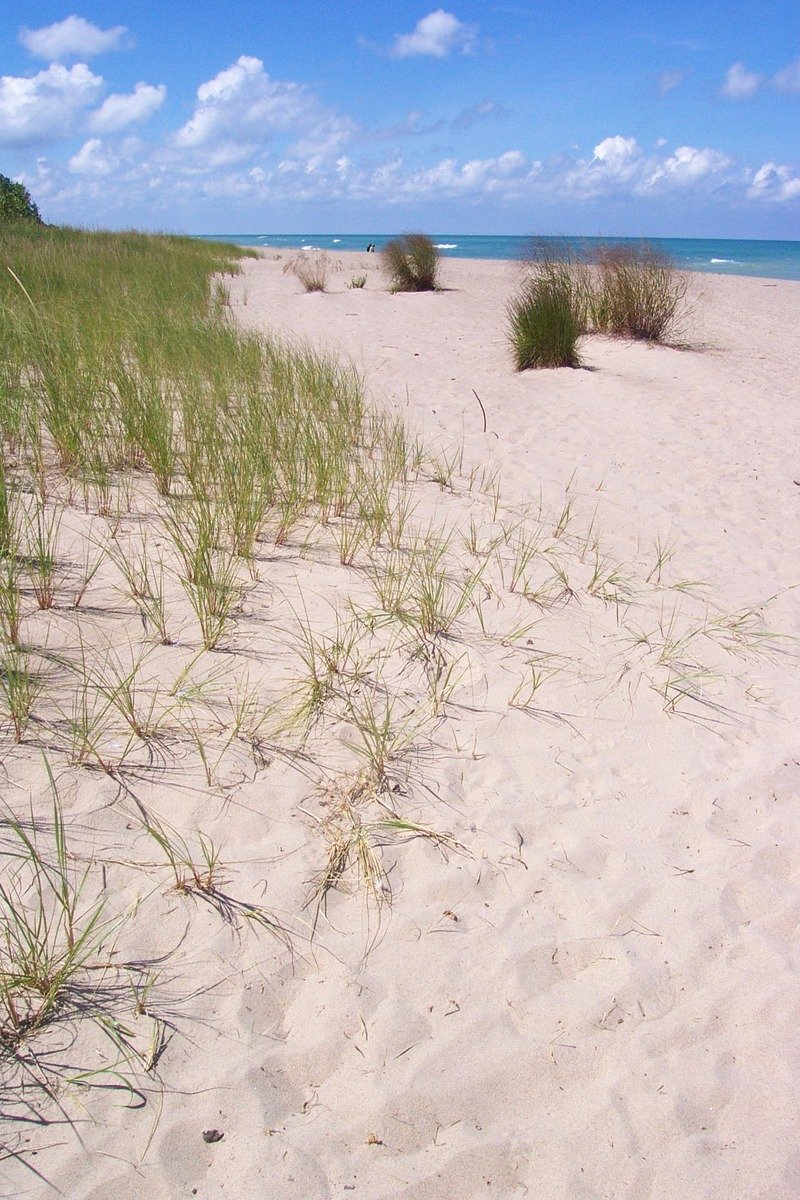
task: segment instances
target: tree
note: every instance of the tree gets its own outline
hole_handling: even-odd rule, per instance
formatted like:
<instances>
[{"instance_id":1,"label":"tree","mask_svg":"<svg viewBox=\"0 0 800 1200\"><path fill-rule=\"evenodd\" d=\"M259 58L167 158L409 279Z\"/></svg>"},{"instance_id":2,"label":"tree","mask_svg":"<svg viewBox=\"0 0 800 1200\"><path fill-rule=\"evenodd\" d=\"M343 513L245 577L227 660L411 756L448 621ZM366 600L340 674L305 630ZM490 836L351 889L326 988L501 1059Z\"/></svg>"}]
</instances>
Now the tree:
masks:
<instances>
[{"instance_id":1,"label":"tree","mask_svg":"<svg viewBox=\"0 0 800 1200\"><path fill-rule=\"evenodd\" d=\"M41 225L42 221L37 207L27 190L21 182L13 181L0 173L0 223L22 220L32 221Z\"/></svg>"}]
</instances>

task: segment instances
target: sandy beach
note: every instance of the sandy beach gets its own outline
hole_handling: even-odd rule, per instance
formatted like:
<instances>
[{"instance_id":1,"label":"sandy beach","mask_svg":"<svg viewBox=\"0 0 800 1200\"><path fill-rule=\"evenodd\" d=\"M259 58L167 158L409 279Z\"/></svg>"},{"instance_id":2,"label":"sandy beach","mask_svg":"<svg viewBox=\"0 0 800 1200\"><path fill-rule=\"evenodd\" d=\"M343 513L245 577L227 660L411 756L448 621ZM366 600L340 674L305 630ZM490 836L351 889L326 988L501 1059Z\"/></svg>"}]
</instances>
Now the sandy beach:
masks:
<instances>
[{"instance_id":1,"label":"sandy beach","mask_svg":"<svg viewBox=\"0 0 800 1200\"><path fill-rule=\"evenodd\" d=\"M453 623L420 646L380 616L367 552L348 567L337 556L330 530L309 521L284 546L263 545L231 632L203 669L219 695L244 676L280 709L298 678L298 619L321 638L358 626L360 662L381 661L380 687L355 689L363 712L393 721L385 791L360 808L358 722L352 711L326 713L299 738L267 738L257 758L233 746L207 777L188 755L130 786L190 841L199 828L222 847L230 894L274 913L281 936L170 887L168 875L144 869L156 851L131 825L134 802L114 778L63 771L64 803L78 846L102 859L109 892L137 916L119 933L119 960L159 959L151 1006L170 1031L157 1074L140 1095L58 1096L65 1120L42 1130L19 1121L15 1160L0 1163L0 1194L99 1200L218 1200L477 1200L795 1200L800 1193L799 1099L800 737L796 659L800 631L799 282L693 275L681 349L587 336L582 370L513 371L504 314L520 268L507 262L446 260L436 294L389 294L375 254L343 254L325 293L306 294L285 268L286 253L267 250L226 281L231 316L243 326L329 350L356 364L371 405L399 415L423 446L409 492L408 534L445 546ZM375 834L368 853L319 892L345 820ZM193 654L180 640L147 660L154 677L175 681ZM22 758L7 779L14 789L42 776ZM142 636L133 610L114 618L130 638ZM92 587L108 598L115 585L103 566ZM77 518L68 529L73 546L89 535Z\"/></svg>"}]
</instances>

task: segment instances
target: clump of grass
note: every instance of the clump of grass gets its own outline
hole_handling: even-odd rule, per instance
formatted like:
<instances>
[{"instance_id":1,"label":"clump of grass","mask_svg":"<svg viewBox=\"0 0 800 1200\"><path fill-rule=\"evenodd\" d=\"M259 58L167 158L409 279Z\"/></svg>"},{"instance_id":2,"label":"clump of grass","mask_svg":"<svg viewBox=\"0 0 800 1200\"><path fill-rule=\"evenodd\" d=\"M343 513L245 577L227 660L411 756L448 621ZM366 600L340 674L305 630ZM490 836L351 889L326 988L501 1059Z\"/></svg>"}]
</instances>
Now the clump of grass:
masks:
<instances>
[{"instance_id":1,"label":"clump of grass","mask_svg":"<svg viewBox=\"0 0 800 1200\"><path fill-rule=\"evenodd\" d=\"M288 933L265 907L233 896L224 890L228 881L220 850L210 837L198 831L196 836L197 846L196 852L179 833L160 821L151 813L141 810L145 831L162 851L173 875L175 891L185 896L205 901L232 927L237 928L243 920L255 927L261 927L274 935L286 948L292 948Z\"/></svg>"},{"instance_id":2,"label":"clump of grass","mask_svg":"<svg viewBox=\"0 0 800 1200\"><path fill-rule=\"evenodd\" d=\"M13 729L14 741L20 743L30 722L33 708L43 689L44 683L38 674L31 669L29 658L17 649L12 649L0 661L0 705Z\"/></svg>"},{"instance_id":3,"label":"clump of grass","mask_svg":"<svg viewBox=\"0 0 800 1200\"><path fill-rule=\"evenodd\" d=\"M613 335L660 343L673 339L678 332L687 294L688 280L669 256L648 242L631 244L615 244L602 247L595 255L596 281L591 303L591 317L594 328Z\"/></svg>"},{"instance_id":4,"label":"clump of grass","mask_svg":"<svg viewBox=\"0 0 800 1200\"><path fill-rule=\"evenodd\" d=\"M312 254L306 251L300 251L283 265L283 274L294 274L306 292L325 292L331 272L339 269L338 264L333 264L329 256L324 252Z\"/></svg>"},{"instance_id":5,"label":"clump of grass","mask_svg":"<svg viewBox=\"0 0 800 1200\"><path fill-rule=\"evenodd\" d=\"M430 238L420 233L408 233L387 242L381 254L383 268L390 280L390 290L396 292L419 292L436 290L439 261L438 251Z\"/></svg>"},{"instance_id":6,"label":"clump of grass","mask_svg":"<svg viewBox=\"0 0 800 1200\"><path fill-rule=\"evenodd\" d=\"M28 528L29 550L28 564L32 587L39 610L51 609L55 603L55 580L58 563L57 556L58 537L62 516L61 510L55 506L47 510L44 505L38 502L33 513L28 515Z\"/></svg>"},{"instance_id":7,"label":"clump of grass","mask_svg":"<svg viewBox=\"0 0 800 1200\"><path fill-rule=\"evenodd\" d=\"M164 645L172 645L172 638L168 630L165 599L164 563L159 559L156 565L151 562L146 539L143 539L139 547L133 547L128 555L120 548L106 550L108 557L115 563L123 577L125 585L122 594L133 601L139 613L146 634Z\"/></svg>"},{"instance_id":8,"label":"clump of grass","mask_svg":"<svg viewBox=\"0 0 800 1200\"><path fill-rule=\"evenodd\" d=\"M534 274L525 278L518 291L508 305L509 338L517 371L538 368L577 367L581 365L578 343L583 330L579 304L569 270L554 262L540 265Z\"/></svg>"},{"instance_id":9,"label":"clump of grass","mask_svg":"<svg viewBox=\"0 0 800 1200\"><path fill-rule=\"evenodd\" d=\"M68 1001L91 961L99 955L110 933L102 902L85 902L89 869L77 876L70 863L62 811L54 789L53 825L54 857L40 849L35 832L27 830L13 815L6 818L15 842L0 881L0 1047L9 1052L53 1018Z\"/></svg>"},{"instance_id":10,"label":"clump of grass","mask_svg":"<svg viewBox=\"0 0 800 1200\"><path fill-rule=\"evenodd\" d=\"M6 557L0 557L0 633L5 641L14 646L19 646L21 626L23 620L21 586L21 575L18 558L15 554L10 554Z\"/></svg>"},{"instance_id":11,"label":"clump of grass","mask_svg":"<svg viewBox=\"0 0 800 1200\"><path fill-rule=\"evenodd\" d=\"M213 505L203 496L188 503L175 503L164 517L164 526L181 558L185 573L181 579L200 626L203 646L208 650L215 648L224 630L226 623L241 595L234 555L222 543L219 514Z\"/></svg>"},{"instance_id":12,"label":"clump of grass","mask_svg":"<svg viewBox=\"0 0 800 1200\"><path fill-rule=\"evenodd\" d=\"M366 274L353 277L347 286L349 290L358 289L362 289L366 286L367 278Z\"/></svg>"}]
</instances>

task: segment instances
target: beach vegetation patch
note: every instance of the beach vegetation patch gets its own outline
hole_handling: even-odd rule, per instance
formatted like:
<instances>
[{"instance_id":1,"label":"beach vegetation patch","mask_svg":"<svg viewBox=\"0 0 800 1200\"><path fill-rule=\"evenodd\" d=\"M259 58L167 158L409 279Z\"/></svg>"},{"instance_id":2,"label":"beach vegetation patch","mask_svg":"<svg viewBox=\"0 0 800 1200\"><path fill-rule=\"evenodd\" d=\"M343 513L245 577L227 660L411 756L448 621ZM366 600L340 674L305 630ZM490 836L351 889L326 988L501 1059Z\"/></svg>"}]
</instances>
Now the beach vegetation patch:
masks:
<instances>
[{"instance_id":1,"label":"beach vegetation patch","mask_svg":"<svg viewBox=\"0 0 800 1200\"><path fill-rule=\"evenodd\" d=\"M339 264L332 261L329 255L324 252L316 253L310 253L306 251L300 251L284 264L283 273L294 275L307 293L325 291L331 274L340 268Z\"/></svg>"},{"instance_id":2,"label":"beach vegetation patch","mask_svg":"<svg viewBox=\"0 0 800 1200\"><path fill-rule=\"evenodd\" d=\"M439 258L439 252L431 239L422 233L408 233L387 242L381 254L383 268L389 279L391 292L419 292L436 290L437 285Z\"/></svg>"},{"instance_id":3,"label":"beach vegetation patch","mask_svg":"<svg viewBox=\"0 0 800 1200\"><path fill-rule=\"evenodd\" d=\"M324 925L324 947L347 961L352 931L367 930L361 960L387 928L393 895L418 905L426 871L442 870L442 895L462 888L448 858L476 853L476 872L528 869L512 812L482 828L488 792L472 772L503 720L507 738L547 771L596 725L598 703L649 704L655 721L676 714L734 728L729 656L770 661L783 645L754 608L727 614L694 582L673 575L671 537L627 563L601 544L595 516L580 512L579 490L509 498L486 454L471 465L455 429L427 447L397 410L367 407L360 377L348 362L237 325L243 289L230 284L245 251L199 240L76 231L18 222L0 226L0 769L0 1095L31 1156L39 1153L51 1114L91 1130L88 1087L98 1108L120 1090L142 1107L159 1086L158 1061L185 1018L250 1054L234 993L314 968L302 949ZM548 322L568 318L573 361L587 320L589 264L550 256L527 263L519 300L552 303L535 328L539 359ZM181 1106L205 1068L191 1069L166 1102ZM497 404L474 393L485 432ZM220 1083L213 1053L208 1058L208 1086Z\"/></svg>"},{"instance_id":4,"label":"beach vegetation patch","mask_svg":"<svg viewBox=\"0 0 800 1200\"><path fill-rule=\"evenodd\" d=\"M578 345L583 329L579 302L569 270L553 263L540 265L531 275L526 277L508 306L508 334L511 345L516 369L521 371L533 368L577 367L581 365Z\"/></svg>"},{"instance_id":5,"label":"beach vegetation patch","mask_svg":"<svg viewBox=\"0 0 800 1200\"><path fill-rule=\"evenodd\" d=\"M602 247L592 256L595 277L590 306L590 319L593 329L613 335L658 343L672 342L678 334L681 318L684 312L689 279L667 254L647 242L631 244L612 244Z\"/></svg>"}]
</instances>

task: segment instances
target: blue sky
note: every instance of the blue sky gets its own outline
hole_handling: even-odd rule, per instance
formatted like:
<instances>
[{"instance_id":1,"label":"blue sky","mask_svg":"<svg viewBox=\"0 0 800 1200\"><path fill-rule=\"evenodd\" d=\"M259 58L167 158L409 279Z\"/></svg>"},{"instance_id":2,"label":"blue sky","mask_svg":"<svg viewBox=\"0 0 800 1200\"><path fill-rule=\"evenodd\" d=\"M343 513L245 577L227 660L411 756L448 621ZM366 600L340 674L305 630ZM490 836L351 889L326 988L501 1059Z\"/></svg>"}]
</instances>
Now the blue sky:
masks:
<instances>
[{"instance_id":1,"label":"blue sky","mask_svg":"<svg viewBox=\"0 0 800 1200\"><path fill-rule=\"evenodd\" d=\"M91 226L155 228L191 232L389 232L414 226L435 232L800 238L800 22L796 0L683 0L595 0L455 0L442 3L270 0L87 3L75 8L47 2L5 0L0 18L0 173L24 180L47 219Z\"/></svg>"}]
</instances>

